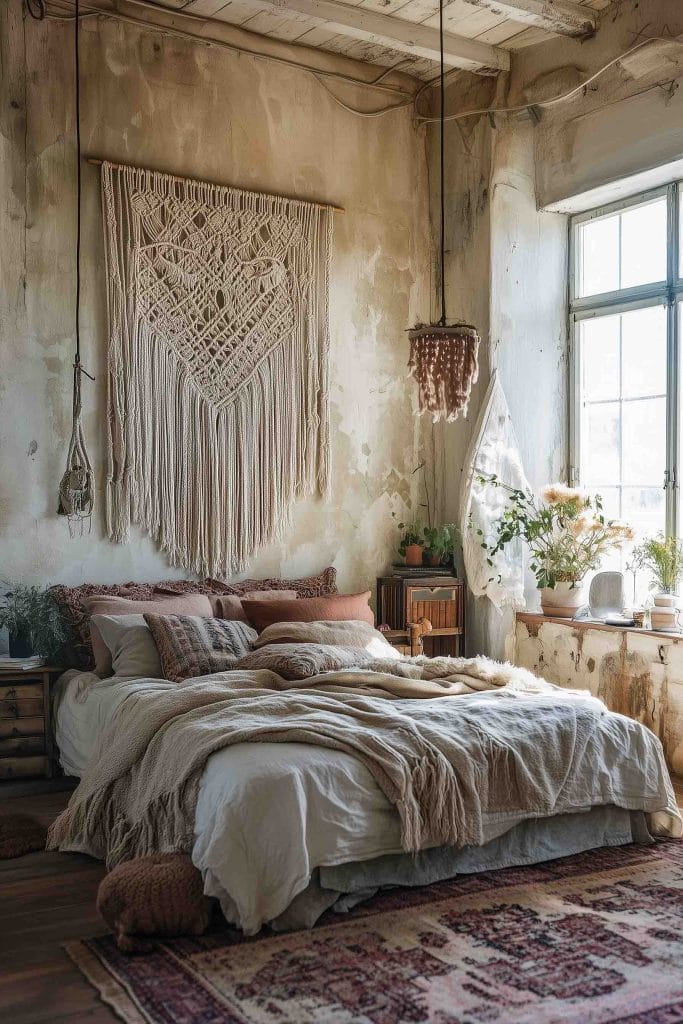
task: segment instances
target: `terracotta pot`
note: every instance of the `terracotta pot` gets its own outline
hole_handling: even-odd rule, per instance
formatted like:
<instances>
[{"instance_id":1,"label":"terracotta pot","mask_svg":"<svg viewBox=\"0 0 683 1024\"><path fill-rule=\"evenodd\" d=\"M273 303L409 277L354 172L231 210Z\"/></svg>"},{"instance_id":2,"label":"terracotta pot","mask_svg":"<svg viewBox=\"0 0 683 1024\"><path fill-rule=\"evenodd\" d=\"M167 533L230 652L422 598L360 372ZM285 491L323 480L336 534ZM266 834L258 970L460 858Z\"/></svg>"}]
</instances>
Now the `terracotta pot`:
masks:
<instances>
[{"instance_id":1,"label":"terracotta pot","mask_svg":"<svg viewBox=\"0 0 683 1024\"><path fill-rule=\"evenodd\" d=\"M545 615L563 618L573 618L580 607L586 604L586 588L583 580L558 582L554 588L540 588L540 595L542 610Z\"/></svg>"},{"instance_id":2,"label":"terracotta pot","mask_svg":"<svg viewBox=\"0 0 683 1024\"><path fill-rule=\"evenodd\" d=\"M437 567L441 565L441 554L435 554L430 551L425 553L427 556L427 564L432 567Z\"/></svg>"},{"instance_id":3,"label":"terracotta pot","mask_svg":"<svg viewBox=\"0 0 683 1024\"><path fill-rule=\"evenodd\" d=\"M423 563L423 547L418 544L411 544L406 546L405 557L405 563L409 566L421 566Z\"/></svg>"}]
</instances>

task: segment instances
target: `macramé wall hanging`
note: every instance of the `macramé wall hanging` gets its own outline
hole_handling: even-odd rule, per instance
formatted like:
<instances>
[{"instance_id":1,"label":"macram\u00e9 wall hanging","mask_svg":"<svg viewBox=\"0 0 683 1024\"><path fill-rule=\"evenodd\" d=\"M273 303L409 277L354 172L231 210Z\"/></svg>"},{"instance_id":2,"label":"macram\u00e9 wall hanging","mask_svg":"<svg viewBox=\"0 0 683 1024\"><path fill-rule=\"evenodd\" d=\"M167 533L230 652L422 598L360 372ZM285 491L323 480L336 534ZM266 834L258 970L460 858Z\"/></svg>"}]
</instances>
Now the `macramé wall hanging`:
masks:
<instances>
[{"instance_id":1,"label":"macram\u00e9 wall hanging","mask_svg":"<svg viewBox=\"0 0 683 1024\"><path fill-rule=\"evenodd\" d=\"M444 0L440 0L439 10L440 58L440 260L441 286L441 316L438 323L429 325L419 324L408 332L410 341L409 376L413 376L418 384L418 416L426 412L432 415L433 423L443 418L452 422L461 414L466 417L472 384L478 379L478 352L480 339L475 328L465 324L447 325L445 274L445 202L444 179L445 160L444 109L444 21L443 16Z\"/></svg>"},{"instance_id":2,"label":"macram\u00e9 wall hanging","mask_svg":"<svg viewBox=\"0 0 683 1024\"><path fill-rule=\"evenodd\" d=\"M243 570L256 551L288 528L293 502L304 495L327 494L329 483L328 369L329 334L328 301L332 207L264 195L132 167L102 163L102 181L109 319L107 528L111 540L126 541L131 523L140 524L160 545L172 562L204 575L226 576Z\"/></svg>"}]
</instances>

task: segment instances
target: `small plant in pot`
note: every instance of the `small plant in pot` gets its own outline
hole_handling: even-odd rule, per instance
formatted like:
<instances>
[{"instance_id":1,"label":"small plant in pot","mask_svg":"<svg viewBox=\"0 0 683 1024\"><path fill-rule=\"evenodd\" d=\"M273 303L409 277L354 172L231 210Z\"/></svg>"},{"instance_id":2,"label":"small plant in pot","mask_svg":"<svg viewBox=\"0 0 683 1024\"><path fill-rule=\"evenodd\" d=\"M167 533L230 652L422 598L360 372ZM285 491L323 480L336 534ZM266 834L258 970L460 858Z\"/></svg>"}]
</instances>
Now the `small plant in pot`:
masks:
<instances>
[{"instance_id":1,"label":"small plant in pot","mask_svg":"<svg viewBox=\"0 0 683 1024\"><path fill-rule=\"evenodd\" d=\"M423 563L424 537L422 529L415 523L407 526L403 523L398 524L399 529L404 530L398 549L401 556L405 559L406 565L411 566L421 566Z\"/></svg>"},{"instance_id":2,"label":"small plant in pot","mask_svg":"<svg viewBox=\"0 0 683 1024\"><path fill-rule=\"evenodd\" d=\"M439 527L432 527L428 526L424 528L424 535L426 546L424 557L430 566L439 566L445 563L452 564L454 547L457 537L457 527L453 524L447 524Z\"/></svg>"},{"instance_id":3,"label":"small plant in pot","mask_svg":"<svg viewBox=\"0 0 683 1024\"><path fill-rule=\"evenodd\" d=\"M602 559L610 550L620 547L634 538L633 530L624 524L604 518L601 496L591 497L576 489L557 484L546 486L538 500L532 494L505 485L494 476L481 478L481 482L508 490L507 506L496 527L492 538L486 539L480 531L481 544L488 554L489 565L493 565L492 557L518 536L526 542L531 553L530 567L536 578L543 612L548 615L572 618L579 607L586 603L585 580L587 573L598 568Z\"/></svg>"},{"instance_id":4,"label":"small plant in pot","mask_svg":"<svg viewBox=\"0 0 683 1024\"><path fill-rule=\"evenodd\" d=\"M30 586L10 583L4 601L4 605L0 607L0 627L9 630L9 652L11 657L28 657L34 655L41 656L49 660L58 660L66 642L68 634L60 611L48 591L37 586Z\"/></svg>"},{"instance_id":5,"label":"small plant in pot","mask_svg":"<svg viewBox=\"0 0 683 1024\"><path fill-rule=\"evenodd\" d=\"M635 549L634 560L636 565L649 571L651 575L651 588L654 592L654 608L651 612L651 620L653 629L674 630L679 629L679 613L680 603L676 592L683 575L683 542L673 537L666 537L660 533L657 537L648 539Z\"/></svg>"}]
</instances>

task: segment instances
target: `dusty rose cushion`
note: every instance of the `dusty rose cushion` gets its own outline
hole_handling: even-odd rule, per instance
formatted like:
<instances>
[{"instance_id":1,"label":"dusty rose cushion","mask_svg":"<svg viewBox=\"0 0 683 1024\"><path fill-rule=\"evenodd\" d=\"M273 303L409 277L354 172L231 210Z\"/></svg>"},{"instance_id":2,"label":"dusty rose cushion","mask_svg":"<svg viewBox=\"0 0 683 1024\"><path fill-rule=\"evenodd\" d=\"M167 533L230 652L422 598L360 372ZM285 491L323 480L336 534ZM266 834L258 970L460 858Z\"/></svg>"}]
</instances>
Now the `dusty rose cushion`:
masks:
<instances>
[{"instance_id":1,"label":"dusty rose cushion","mask_svg":"<svg viewBox=\"0 0 683 1024\"><path fill-rule=\"evenodd\" d=\"M144 617L157 646L164 678L176 682L181 682L186 679L232 669L237 661L246 655L257 635L254 629L246 623L210 618L174 615L166 616L146 613Z\"/></svg>"},{"instance_id":2,"label":"dusty rose cushion","mask_svg":"<svg viewBox=\"0 0 683 1024\"><path fill-rule=\"evenodd\" d=\"M364 621L374 625L374 615L368 604L371 592L369 590L362 593L279 601L243 600L242 605L249 622L260 632L274 623L285 622L342 621L347 620Z\"/></svg>"},{"instance_id":3,"label":"dusty rose cushion","mask_svg":"<svg viewBox=\"0 0 683 1024\"><path fill-rule=\"evenodd\" d=\"M189 593L184 595L172 596L159 596L152 600L133 600L124 597L99 595L86 598L84 602L85 609L90 616L99 615L125 615L136 614L143 615L147 612L163 615L179 614L209 617L214 616L211 602L205 594ZM90 622L90 635L95 662L94 672L102 678L112 675L113 670L111 653L95 624Z\"/></svg>"},{"instance_id":4,"label":"dusty rose cushion","mask_svg":"<svg viewBox=\"0 0 683 1024\"><path fill-rule=\"evenodd\" d=\"M222 619L237 621L248 622L242 606L242 601L251 599L264 600L297 600L297 593L293 590L273 590L271 591L255 591L249 592L240 597L233 595L224 595L212 597L211 601L215 616Z\"/></svg>"}]
</instances>

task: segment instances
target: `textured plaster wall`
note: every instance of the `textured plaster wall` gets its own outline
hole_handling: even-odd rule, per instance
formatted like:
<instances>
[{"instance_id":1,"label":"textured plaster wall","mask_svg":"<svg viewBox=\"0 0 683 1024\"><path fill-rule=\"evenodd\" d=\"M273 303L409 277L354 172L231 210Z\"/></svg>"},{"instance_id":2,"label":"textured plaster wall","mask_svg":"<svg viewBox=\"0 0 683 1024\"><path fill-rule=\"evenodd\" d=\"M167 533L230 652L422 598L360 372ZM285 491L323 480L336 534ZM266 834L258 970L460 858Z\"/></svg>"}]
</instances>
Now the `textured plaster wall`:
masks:
<instances>
[{"instance_id":1,"label":"textured plaster wall","mask_svg":"<svg viewBox=\"0 0 683 1024\"><path fill-rule=\"evenodd\" d=\"M609 69L569 103L543 110L541 122L534 133L537 171L536 187L539 206L546 206L588 190L683 158L683 90L679 87L683 69L683 46L651 43ZM602 13L597 34L590 40L559 38L519 52L512 68L509 99L512 104L556 95L566 92L645 39L658 36L669 38L683 35L683 4L678 0L623 0Z\"/></svg>"},{"instance_id":2,"label":"textured plaster wall","mask_svg":"<svg viewBox=\"0 0 683 1024\"><path fill-rule=\"evenodd\" d=\"M407 110L371 120L354 116L335 105L312 76L301 71L107 19L91 19L82 24L83 150L87 153L263 191L329 200L347 209L336 217L330 297L331 343L332 498L329 503L306 499L295 508L291 535L256 558L250 573L299 575L335 563L344 589L368 587L392 558L396 538L390 512L410 516L420 425L411 415L413 390L406 380L406 325L427 316L431 294L426 147ZM149 579L177 575L147 537L137 535L127 546L111 545L104 536L102 494L104 480L106 323L98 171L84 163L83 360L98 382L84 384L85 428L98 480L98 506L90 536L70 542L65 522L55 516L56 496L70 430L70 395L73 330L75 210L72 36L69 24L22 22L20 0L8 0L0 13L3 77L0 110L0 235L2 242L0 313L0 561L2 576L51 581Z\"/></svg>"},{"instance_id":3,"label":"textured plaster wall","mask_svg":"<svg viewBox=\"0 0 683 1024\"><path fill-rule=\"evenodd\" d=\"M677 637L655 636L633 632L575 627L562 622L517 622L515 663L529 669L554 683L571 688L586 689L603 700L610 709L637 719L653 730L662 741L669 766L677 774L683 774L683 641Z\"/></svg>"},{"instance_id":4,"label":"textured plaster wall","mask_svg":"<svg viewBox=\"0 0 683 1024\"><path fill-rule=\"evenodd\" d=\"M568 358L567 279L568 229L566 216L542 209L547 205L683 156L683 90L678 88L683 67L681 48L662 44L616 65L570 103L543 111L538 125L526 113L495 117L495 128L485 116L446 124L447 279L449 318L470 320L478 326L482 338L480 380L474 389L468 418L439 429L440 463L443 467L444 514L448 520L457 514L465 455L492 369L496 366L508 400L527 476L535 488L564 475L568 460ZM580 41L560 37L515 53L510 76L501 76L498 87L464 75L448 90L447 111L513 106L555 96L572 88L646 36L683 34L683 5L677 0L625 0L604 12L595 38ZM499 616L487 601L469 598L469 650L503 656L505 638L513 628L512 614ZM432 231L438 237L438 175L430 174ZM430 127L430 169L438 169L438 128ZM530 607L538 606L532 579L526 591Z\"/></svg>"},{"instance_id":5,"label":"textured plaster wall","mask_svg":"<svg viewBox=\"0 0 683 1024\"><path fill-rule=\"evenodd\" d=\"M481 337L479 381L473 390L468 417L441 427L438 434L444 469L445 516L449 520L457 515L465 457L493 367L497 369L509 403L527 476L535 488L560 475L566 461L567 318L566 313L566 217L536 209L533 127L526 117L492 127L485 117L447 125L447 243L446 274L449 318L467 320L477 326ZM487 600L468 598L468 644L470 652L504 657L505 639L513 625L512 615L500 615ZM491 84L473 83L469 95L452 88L448 109L469 109L506 102L503 81L494 96ZM433 232L438 232L438 178L431 178ZM438 129L430 129L430 167L437 167ZM529 598L536 596L530 585Z\"/></svg>"}]
</instances>

